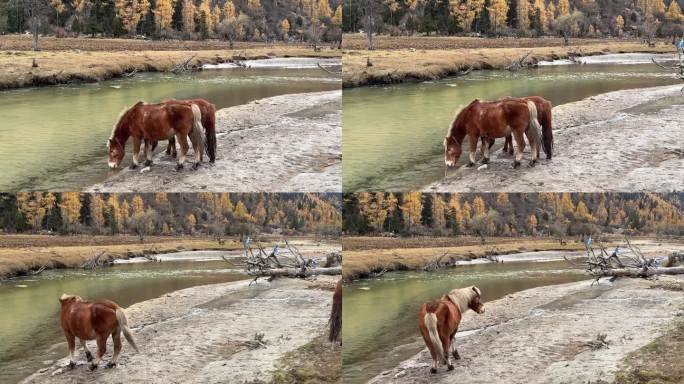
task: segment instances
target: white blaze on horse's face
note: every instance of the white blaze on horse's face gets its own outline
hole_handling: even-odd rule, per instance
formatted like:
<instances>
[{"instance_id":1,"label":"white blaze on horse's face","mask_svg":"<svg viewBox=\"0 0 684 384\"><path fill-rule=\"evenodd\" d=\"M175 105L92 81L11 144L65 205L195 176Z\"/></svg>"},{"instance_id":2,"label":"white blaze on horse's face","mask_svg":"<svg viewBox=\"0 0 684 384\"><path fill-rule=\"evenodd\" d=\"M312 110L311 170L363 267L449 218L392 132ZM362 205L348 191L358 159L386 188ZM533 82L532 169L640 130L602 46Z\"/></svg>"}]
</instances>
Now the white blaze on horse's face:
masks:
<instances>
[{"instance_id":1,"label":"white blaze on horse's face","mask_svg":"<svg viewBox=\"0 0 684 384\"><path fill-rule=\"evenodd\" d=\"M459 146L454 143L450 142L448 136L444 140L443 145L445 149L445 164L450 167L455 166L461 154L461 150L460 146Z\"/></svg>"},{"instance_id":2,"label":"white blaze on horse's face","mask_svg":"<svg viewBox=\"0 0 684 384\"><path fill-rule=\"evenodd\" d=\"M118 142L114 140L110 139L108 143L108 147L109 153L108 158L108 162L110 169L118 168L122 161L124 156L124 150Z\"/></svg>"}]
</instances>

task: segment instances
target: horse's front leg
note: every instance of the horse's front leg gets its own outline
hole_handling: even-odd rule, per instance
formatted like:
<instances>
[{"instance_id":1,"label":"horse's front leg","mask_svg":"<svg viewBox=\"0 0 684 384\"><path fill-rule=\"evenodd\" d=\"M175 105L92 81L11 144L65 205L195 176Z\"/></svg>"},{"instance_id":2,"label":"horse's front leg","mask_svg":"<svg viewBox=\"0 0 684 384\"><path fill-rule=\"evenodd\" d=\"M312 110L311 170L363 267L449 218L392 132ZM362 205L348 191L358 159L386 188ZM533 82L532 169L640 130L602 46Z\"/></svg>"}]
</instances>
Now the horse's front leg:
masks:
<instances>
[{"instance_id":1,"label":"horse's front leg","mask_svg":"<svg viewBox=\"0 0 684 384\"><path fill-rule=\"evenodd\" d=\"M187 135L183 135L179 133L175 135L177 140L180 147L180 153L178 157L177 166L177 170L179 170L183 169L183 164L184 164L189 147L187 139L188 139Z\"/></svg>"},{"instance_id":2,"label":"horse's front leg","mask_svg":"<svg viewBox=\"0 0 684 384\"><path fill-rule=\"evenodd\" d=\"M80 343L85 352L87 361L90 362L93 360L93 356L91 352L88 348L86 344L86 341L82 339L78 339L80 340Z\"/></svg>"},{"instance_id":3,"label":"horse's front leg","mask_svg":"<svg viewBox=\"0 0 684 384\"><path fill-rule=\"evenodd\" d=\"M191 138L191 142L193 147L194 155L194 163L192 167L195 171L198 168L202 159L202 155L203 149L201 144L198 139L197 141L197 135L192 135Z\"/></svg>"},{"instance_id":4,"label":"horse's front leg","mask_svg":"<svg viewBox=\"0 0 684 384\"><path fill-rule=\"evenodd\" d=\"M523 155L524 141L523 132L521 131L515 131L513 134L514 137L516 142L516 147L515 158L513 167L516 168L520 166Z\"/></svg>"},{"instance_id":5,"label":"horse's front leg","mask_svg":"<svg viewBox=\"0 0 684 384\"><path fill-rule=\"evenodd\" d=\"M156 141L146 140L145 143L145 150L146 160L144 164L145 166L149 166L153 164L152 157L153 151L156 146Z\"/></svg>"},{"instance_id":6,"label":"horse's front leg","mask_svg":"<svg viewBox=\"0 0 684 384\"><path fill-rule=\"evenodd\" d=\"M139 164L138 158L141 147L141 139L134 136L133 141L133 150L132 159L133 161L131 165L130 164L130 169L136 169Z\"/></svg>"},{"instance_id":7,"label":"horse's front leg","mask_svg":"<svg viewBox=\"0 0 684 384\"><path fill-rule=\"evenodd\" d=\"M476 135L471 135L473 134L469 135L469 162L467 166L469 167L473 167L475 165L477 146L479 139L480 138Z\"/></svg>"},{"instance_id":8,"label":"horse's front leg","mask_svg":"<svg viewBox=\"0 0 684 384\"><path fill-rule=\"evenodd\" d=\"M72 369L76 367L75 357L74 359L75 353L75 336L70 334L67 334L65 331L65 336L67 340L68 347L69 353L69 364L67 368Z\"/></svg>"},{"instance_id":9,"label":"horse's front leg","mask_svg":"<svg viewBox=\"0 0 684 384\"><path fill-rule=\"evenodd\" d=\"M97 351L97 357L93 363L91 361L90 370L94 370L98 368L99 364L106 352L106 340L108 335L104 334L104 335L98 334L96 335Z\"/></svg>"},{"instance_id":10,"label":"horse's front leg","mask_svg":"<svg viewBox=\"0 0 684 384\"><path fill-rule=\"evenodd\" d=\"M494 140L495 139L490 139L492 140L487 140L487 141L486 145L483 141L482 155L483 154L482 164L486 164L489 163L490 153L490 142Z\"/></svg>"}]
</instances>

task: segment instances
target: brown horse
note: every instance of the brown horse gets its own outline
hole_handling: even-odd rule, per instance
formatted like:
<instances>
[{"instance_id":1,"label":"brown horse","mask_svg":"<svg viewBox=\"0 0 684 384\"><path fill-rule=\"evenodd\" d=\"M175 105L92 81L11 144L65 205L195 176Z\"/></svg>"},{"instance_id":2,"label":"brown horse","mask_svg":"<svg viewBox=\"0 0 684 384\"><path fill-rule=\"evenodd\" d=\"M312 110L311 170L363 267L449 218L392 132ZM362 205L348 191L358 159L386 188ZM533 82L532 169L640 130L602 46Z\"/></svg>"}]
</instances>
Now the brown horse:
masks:
<instances>
[{"instance_id":1,"label":"brown horse","mask_svg":"<svg viewBox=\"0 0 684 384\"><path fill-rule=\"evenodd\" d=\"M189 137L193 146L195 161L192 168L196 170L200 163L200 156L203 149L201 115L200 108L195 104L174 103L146 104L140 101L122 114L114 127L108 143L110 168L117 168L121 163L125 154L125 144L129 137L133 137L133 162L130 168L135 169L138 164L138 157L142 140L151 145L145 145L146 158L145 165L152 165L152 142L169 139L175 136L179 143L181 151L177 163L177 170L182 169L189 146L187 141Z\"/></svg>"},{"instance_id":2,"label":"brown horse","mask_svg":"<svg viewBox=\"0 0 684 384\"><path fill-rule=\"evenodd\" d=\"M195 105L199 106L202 117L201 121L205 131L205 148L211 163L215 163L216 153L216 119L215 114L216 112L215 105L206 100L201 98L184 100L174 99L163 100L162 103L183 103L189 105L195 104ZM170 138L166 151L167 155L176 156L175 138ZM157 146L154 142L152 150ZM201 156L200 161L203 161L203 156Z\"/></svg>"},{"instance_id":3,"label":"brown horse","mask_svg":"<svg viewBox=\"0 0 684 384\"><path fill-rule=\"evenodd\" d=\"M342 312L342 281L341 279L337 282L333 297L333 301L332 308L329 321L329 342L341 341L341 337L342 319L341 320Z\"/></svg>"},{"instance_id":4,"label":"brown horse","mask_svg":"<svg viewBox=\"0 0 684 384\"><path fill-rule=\"evenodd\" d=\"M433 362L430 372L436 374L439 361L447 366L449 371L454 368L450 360L451 355L456 360L461 359L455 346L455 336L464 313L469 309L481 314L485 311L484 306L481 301L481 291L475 286L465 288L455 289L439 299L422 305L419 312L419 328L424 341L430 352Z\"/></svg>"},{"instance_id":5,"label":"brown horse","mask_svg":"<svg viewBox=\"0 0 684 384\"><path fill-rule=\"evenodd\" d=\"M542 146L548 160L552 159L553 146L552 115L552 104L550 101L539 96L527 96L519 99L534 102L537 109L537 113L538 121L541 126ZM513 151L512 136L506 136L505 144L502 150L512 155ZM505 96L498 100L516 99L509 96ZM493 138L490 143L490 147L494 144Z\"/></svg>"},{"instance_id":6,"label":"brown horse","mask_svg":"<svg viewBox=\"0 0 684 384\"><path fill-rule=\"evenodd\" d=\"M524 143L524 134L528 137L532 147L532 159L529 164L534 166L539 156L540 143L541 139L536 107L533 102L516 99L488 102L482 102L476 99L458 113L451 124L447 135L444 140L445 156L445 165L450 166L455 166L462 152L462 144L466 134L469 139L470 150L468 167L474 166L478 141L483 136L487 141L512 134L518 144L514 164L514 168L519 166L523 155L520 143ZM483 164L489 163L489 145L483 145Z\"/></svg>"},{"instance_id":7,"label":"brown horse","mask_svg":"<svg viewBox=\"0 0 684 384\"><path fill-rule=\"evenodd\" d=\"M138 349L128 326L126 317L122 309L114 302L107 300L99 300L94 302L86 301L79 296L63 294L60 298L61 309L60 320L68 345L69 350L70 368L74 368L76 364L74 359L75 347L75 339L78 338L86 354L87 361L91 363L90 370L96 370L106 351L106 339L111 335L114 343L114 353L111 360L105 367L110 368L115 367L122 347L121 332L137 353ZM94 340L98 343L97 359L93 362L93 357L86 344L86 340Z\"/></svg>"}]
</instances>

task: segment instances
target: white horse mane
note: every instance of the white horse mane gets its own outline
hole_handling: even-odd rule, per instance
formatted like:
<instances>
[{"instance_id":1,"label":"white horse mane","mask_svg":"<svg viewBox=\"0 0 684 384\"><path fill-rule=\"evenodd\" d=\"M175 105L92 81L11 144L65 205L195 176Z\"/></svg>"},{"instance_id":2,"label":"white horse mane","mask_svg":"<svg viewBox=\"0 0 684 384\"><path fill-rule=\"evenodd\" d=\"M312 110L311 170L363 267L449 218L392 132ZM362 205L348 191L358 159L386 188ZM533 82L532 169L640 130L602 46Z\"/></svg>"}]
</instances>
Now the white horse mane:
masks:
<instances>
[{"instance_id":1,"label":"white horse mane","mask_svg":"<svg viewBox=\"0 0 684 384\"><path fill-rule=\"evenodd\" d=\"M469 304L475 296L480 296L481 292L478 287L472 286L468 286L470 287L454 289L447 294L448 298L457 306L462 314L466 312L469 308Z\"/></svg>"},{"instance_id":2,"label":"white horse mane","mask_svg":"<svg viewBox=\"0 0 684 384\"><path fill-rule=\"evenodd\" d=\"M62 301L67 300L73 298L77 298L75 299L81 300L81 297L76 295L72 295L64 293L63 293L60 298L59 300Z\"/></svg>"}]
</instances>

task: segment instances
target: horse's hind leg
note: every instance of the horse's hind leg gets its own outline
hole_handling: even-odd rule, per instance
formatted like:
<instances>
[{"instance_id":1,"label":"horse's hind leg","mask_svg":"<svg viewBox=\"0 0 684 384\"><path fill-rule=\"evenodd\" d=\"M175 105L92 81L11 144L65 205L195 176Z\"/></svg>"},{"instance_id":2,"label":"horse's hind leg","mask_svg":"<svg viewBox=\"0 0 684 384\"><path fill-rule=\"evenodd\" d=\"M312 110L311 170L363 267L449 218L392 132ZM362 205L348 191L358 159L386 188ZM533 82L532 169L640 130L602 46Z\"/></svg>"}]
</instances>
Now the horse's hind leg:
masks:
<instances>
[{"instance_id":1,"label":"horse's hind leg","mask_svg":"<svg viewBox=\"0 0 684 384\"><path fill-rule=\"evenodd\" d=\"M91 362L90 369L93 370L97 369L102 359L106 352L106 340L108 335L104 335L98 334L96 337L97 349L98 347L97 353L97 357L95 361Z\"/></svg>"},{"instance_id":2,"label":"horse's hind leg","mask_svg":"<svg viewBox=\"0 0 684 384\"><path fill-rule=\"evenodd\" d=\"M111 360L106 366L107 368L111 368L116 367L117 362L120 352L122 348L121 336L120 329L117 328L112 334L112 336L114 348L113 356Z\"/></svg>"},{"instance_id":3,"label":"horse's hind leg","mask_svg":"<svg viewBox=\"0 0 684 384\"><path fill-rule=\"evenodd\" d=\"M516 143L516 147L515 158L513 167L516 168L520 166L523 155L524 141L523 132L521 131L516 131L513 133Z\"/></svg>"},{"instance_id":4,"label":"horse's hind leg","mask_svg":"<svg viewBox=\"0 0 684 384\"><path fill-rule=\"evenodd\" d=\"M460 356L456 348L456 344L455 343L456 339L455 337L456 333L455 332L451 339L451 349L452 357L456 360L460 360L461 357Z\"/></svg>"},{"instance_id":5,"label":"horse's hind leg","mask_svg":"<svg viewBox=\"0 0 684 384\"><path fill-rule=\"evenodd\" d=\"M469 160L468 167L472 167L475 165L477 146L479 139L478 137L474 135L470 135L469 138Z\"/></svg>"},{"instance_id":6,"label":"horse's hind leg","mask_svg":"<svg viewBox=\"0 0 684 384\"><path fill-rule=\"evenodd\" d=\"M197 139L197 135L193 134L192 136L191 134L191 142L193 147L194 157L194 163L192 167L195 171L199 166L202 158L203 149L200 142L199 143Z\"/></svg>"},{"instance_id":7,"label":"horse's hind leg","mask_svg":"<svg viewBox=\"0 0 684 384\"><path fill-rule=\"evenodd\" d=\"M80 343L85 352L87 361L90 362L93 360L93 356L91 352L88 348L85 340L79 339L80 341Z\"/></svg>"},{"instance_id":8,"label":"horse's hind leg","mask_svg":"<svg viewBox=\"0 0 684 384\"><path fill-rule=\"evenodd\" d=\"M180 149L180 153L178 157L177 166L177 170L181 170L183 167L189 147L187 139L188 139L187 135L176 134L176 139L177 139Z\"/></svg>"},{"instance_id":9,"label":"horse's hind leg","mask_svg":"<svg viewBox=\"0 0 684 384\"><path fill-rule=\"evenodd\" d=\"M68 368L73 369L76 365L74 357L75 353L75 336L70 334L65 333L65 338L66 336L68 346L69 354L69 363Z\"/></svg>"}]
</instances>

